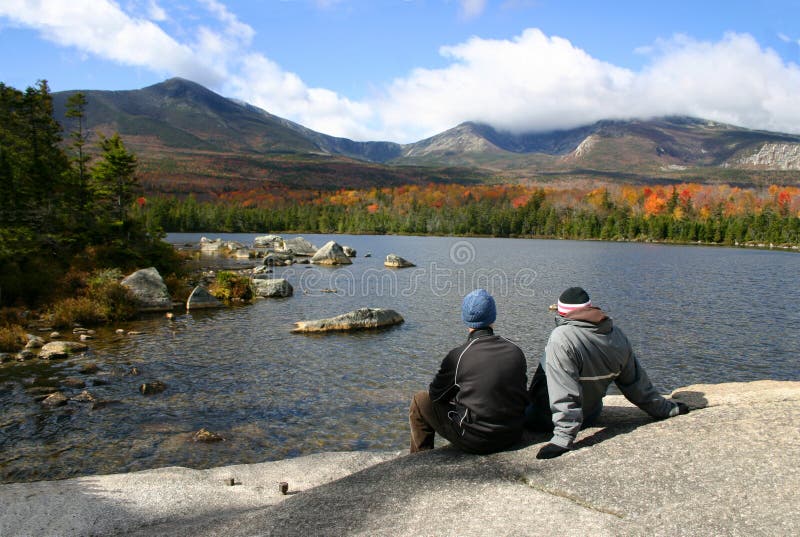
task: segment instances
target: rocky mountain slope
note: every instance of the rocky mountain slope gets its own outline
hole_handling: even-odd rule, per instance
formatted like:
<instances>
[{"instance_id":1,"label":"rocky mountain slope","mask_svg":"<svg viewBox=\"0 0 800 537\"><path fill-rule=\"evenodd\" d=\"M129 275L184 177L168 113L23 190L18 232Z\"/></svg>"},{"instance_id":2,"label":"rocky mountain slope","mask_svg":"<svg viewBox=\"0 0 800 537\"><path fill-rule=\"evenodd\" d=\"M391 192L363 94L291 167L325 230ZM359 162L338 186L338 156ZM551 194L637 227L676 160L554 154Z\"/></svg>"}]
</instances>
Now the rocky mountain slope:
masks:
<instances>
[{"instance_id":1,"label":"rocky mountain slope","mask_svg":"<svg viewBox=\"0 0 800 537\"><path fill-rule=\"evenodd\" d=\"M86 113L89 130L109 133L117 130L142 160L144 173L156 183L172 181L171 187L186 182L189 189L227 177L231 189L256 181L270 181L291 186L331 187L410 182L532 178L556 174L596 175L627 180L725 180L742 182L764 180L799 183L795 170L800 170L800 135L751 130L696 118L672 117L636 120L608 120L572 129L543 132L516 133L500 131L486 124L468 122L424 140L409 144L377 141L361 142L322 134L253 106L221 96L191 81L175 78L135 91L84 91L88 101ZM55 115L68 130L72 122L65 117L65 102L73 92L54 93Z\"/></svg>"}]
</instances>

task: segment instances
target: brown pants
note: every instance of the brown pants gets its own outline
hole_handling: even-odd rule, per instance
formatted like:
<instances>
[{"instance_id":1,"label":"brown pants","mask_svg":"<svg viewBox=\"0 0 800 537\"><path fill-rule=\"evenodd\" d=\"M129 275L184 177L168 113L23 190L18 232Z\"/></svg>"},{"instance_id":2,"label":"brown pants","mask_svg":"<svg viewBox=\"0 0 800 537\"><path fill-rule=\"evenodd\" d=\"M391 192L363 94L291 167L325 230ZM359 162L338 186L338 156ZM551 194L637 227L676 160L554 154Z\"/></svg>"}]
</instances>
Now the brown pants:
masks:
<instances>
[{"instance_id":1,"label":"brown pants","mask_svg":"<svg viewBox=\"0 0 800 537\"><path fill-rule=\"evenodd\" d=\"M410 453L433 449L435 432L446 438L453 435L448 434L446 426L442 421L443 418L437 413L427 391L419 391L413 396L409 410L409 421L411 434Z\"/></svg>"}]
</instances>

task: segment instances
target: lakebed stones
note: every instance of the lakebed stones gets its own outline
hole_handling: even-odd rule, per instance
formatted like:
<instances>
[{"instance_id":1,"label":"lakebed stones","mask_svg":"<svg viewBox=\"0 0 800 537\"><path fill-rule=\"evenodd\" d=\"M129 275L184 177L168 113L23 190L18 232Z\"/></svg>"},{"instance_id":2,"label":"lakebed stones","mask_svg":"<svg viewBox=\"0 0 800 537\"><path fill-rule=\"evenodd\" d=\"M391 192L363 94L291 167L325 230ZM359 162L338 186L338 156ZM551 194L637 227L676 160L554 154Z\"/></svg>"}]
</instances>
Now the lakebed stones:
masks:
<instances>
[{"instance_id":1,"label":"lakebed stones","mask_svg":"<svg viewBox=\"0 0 800 537\"><path fill-rule=\"evenodd\" d=\"M384 266L392 268L397 268L414 267L415 264L395 254L388 254L384 262Z\"/></svg>"},{"instance_id":2,"label":"lakebed stones","mask_svg":"<svg viewBox=\"0 0 800 537\"><path fill-rule=\"evenodd\" d=\"M136 300L140 311L167 311L172 309L173 305L166 286L162 278L155 267L152 267L136 271L122 280L121 285L129 289Z\"/></svg>"},{"instance_id":3,"label":"lakebed stones","mask_svg":"<svg viewBox=\"0 0 800 537\"><path fill-rule=\"evenodd\" d=\"M53 341L45 344L41 349L39 355L40 359L48 360L68 357L70 355L88 351L88 347L85 343L70 341Z\"/></svg>"},{"instance_id":4,"label":"lakebed stones","mask_svg":"<svg viewBox=\"0 0 800 537\"><path fill-rule=\"evenodd\" d=\"M341 245L334 241L330 241L320 248L310 260L311 264L329 265L352 264L351 260L345 253Z\"/></svg>"},{"instance_id":5,"label":"lakebed stones","mask_svg":"<svg viewBox=\"0 0 800 537\"><path fill-rule=\"evenodd\" d=\"M210 293L207 289L201 286L197 286L193 290L187 300L186 305L187 310L207 309L212 308L219 308L224 307L224 304Z\"/></svg>"},{"instance_id":6,"label":"lakebed stones","mask_svg":"<svg viewBox=\"0 0 800 537\"><path fill-rule=\"evenodd\" d=\"M255 279L252 281L255 295L260 297L279 298L292 296L293 292L293 287L285 278L274 278L272 279Z\"/></svg>"},{"instance_id":7,"label":"lakebed stones","mask_svg":"<svg viewBox=\"0 0 800 537\"><path fill-rule=\"evenodd\" d=\"M398 312L390 309L370 308L363 308L331 318L296 322L292 333L310 333L336 331L349 331L387 327L405 322L403 318Z\"/></svg>"}]
</instances>

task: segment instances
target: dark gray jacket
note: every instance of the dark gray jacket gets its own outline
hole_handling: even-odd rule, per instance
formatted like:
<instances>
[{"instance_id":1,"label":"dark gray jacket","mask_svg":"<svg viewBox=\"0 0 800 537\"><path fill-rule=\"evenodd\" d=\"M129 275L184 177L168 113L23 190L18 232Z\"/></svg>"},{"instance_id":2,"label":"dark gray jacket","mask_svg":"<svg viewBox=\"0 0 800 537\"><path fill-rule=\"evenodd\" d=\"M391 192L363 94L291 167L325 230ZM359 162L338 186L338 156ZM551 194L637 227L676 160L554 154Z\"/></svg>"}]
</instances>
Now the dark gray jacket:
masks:
<instances>
[{"instance_id":1,"label":"dark gray jacket","mask_svg":"<svg viewBox=\"0 0 800 537\"><path fill-rule=\"evenodd\" d=\"M598 308L590 307L574 311L564 317L556 317L557 326L550 335L545 351L545 369L555 434L549 442L570 449L585 417L597 414L602 407L602 399L613 381L627 399L655 418L666 418L678 411L675 403L666 399L657 392L636 357L627 338L620 329L614 327L612 319Z\"/></svg>"}]
</instances>

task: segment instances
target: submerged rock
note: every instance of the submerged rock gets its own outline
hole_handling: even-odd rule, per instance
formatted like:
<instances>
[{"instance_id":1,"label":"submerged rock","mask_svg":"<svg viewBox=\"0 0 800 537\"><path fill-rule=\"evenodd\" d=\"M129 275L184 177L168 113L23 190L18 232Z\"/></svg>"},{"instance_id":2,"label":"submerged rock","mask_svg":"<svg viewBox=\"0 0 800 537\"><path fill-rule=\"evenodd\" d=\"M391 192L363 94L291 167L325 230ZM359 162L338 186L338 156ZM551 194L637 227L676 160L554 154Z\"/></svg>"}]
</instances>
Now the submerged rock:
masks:
<instances>
[{"instance_id":1,"label":"submerged rock","mask_svg":"<svg viewBox=\"0 0 800 537\"><path fill-rule=\"evenodd\" d=\"M404 322L403 317L397 312L391 309L369 308L362 308L345 314L330 318L306 321L299 321L295 323L295 327L291 332L302 333L336 331L346 331L378 328L395 325Z\"/></svg>"},{"instance_id":2,"label":"submerged rock","mask_svg":"<svg viewBox=\"0 0 800 537\"><path fill-rule=\"evenodd\" d=\"M26 334L27 340L28 340L25 346L25 349L34 349L41 348L45 344L45 340L38 336L30 334Z\"/></svg>"},{"instance_id":3,"label":"submerged rock","mask_svg":"<svg viewBox=\"0 0 800 537\"><path fill-rule=\"evenodd\" d=\"M330 241L317 251L311 259L311 263L315 264L328 265L352 264L352 262L348 256L344 253L342 246L334 241Z\"/></svg>"},{"instance_id":4,"label":"submerged rock","mask_svg":"<svg viewBox=\"0 0 800 537\"><path fill-rule=\"evenodd\" d=\"M187 310L191 310L213 308L219 308L224 307L224 304L210 293L207 289L201 286L196 286L188 298L186 304Z\"/></svg>"},{"instance_id":5,"label":"submerged rock","mask_svg":"<svg viewBox=\"0 0 800 537\"><path fill-rule=\"evenodd\" d=\"M95 397L91 393L86 390L84 390L77 395L70 398L70 400L78 402L88 403L92 403L96 401Z\"/></svg>"},{"instance_id":6,"label":"submerged rock","mask_svg":"<svg viewBox=\"0 0 800 537\"><path fill-rule=\"evenodd\" d=\"M140 311L165 311L173 309L172 302L165 284L162 278L155 267L138 270L122 280L121 285L129 289L138 303L138 307Z\"/></svg>"},{"instance_id":7,"label":"submerged rock","mask_svg":"<svg viewBox=\"0 0 800 537\"><path fill-rule=\"evenodd\" d=\"M88 351L88 346L84 343L69 341L52 341L43 346L39 354L39 358L46 360L61 358L65 358L72 354Z\"/></svg>"},{"instance_id":8,"label":"submerged rock","mask_svg":"<svg viewBox=\"0 0 800 537\"><path fill-rule=\"evenodd\" d=\"M153 381L153 382L141 384L139 388L140 393L144 395L149 395L161 393L166 390L167 386L165 383L158 381Z\"/></svg>"},{"instance_id":9,"label":"submerged rock","mask_svg":"<svg viewBox=\"0 0 800 537\"><path fill-rule=\"evenodd\" d=\"M208 443L224 441L224 438L216 433L209 431L203 427L192 435L193 442L203 442Z\"/></svg>"},{"instance_id":10,"label":"submerged rock","mask_svg":"<svg viewBox=\"0 0 800 537\"><path fill-rule=\"evenodd\" d=\"M396 268L414 267L415 264L395 254L388 254L383 264L387 267Z\"/></svg>"},{"instance_id":11,"label":"submerged rock","mask_svg":"<svg viewBox=\"0 0 800 537\"><path fill-rule=\"evenodd\" d=\"M293 295L293 287L285 278L275 278L273 279L254 279L253 282L254 291L256 296L265 297L288 297Z\"/></svg>"},{"instance_id":12,"label":"submerged rock","mask_svg":"<svg viewBox=\"0 0 800 537\"><path fill-rule=\"evenodd\" d=\"M40 402L44 406L53 408L55 407L62 406L66 404L68 400L66 396L60 392L55 392L45 398Z\"/></svg>"}]
</instances>

